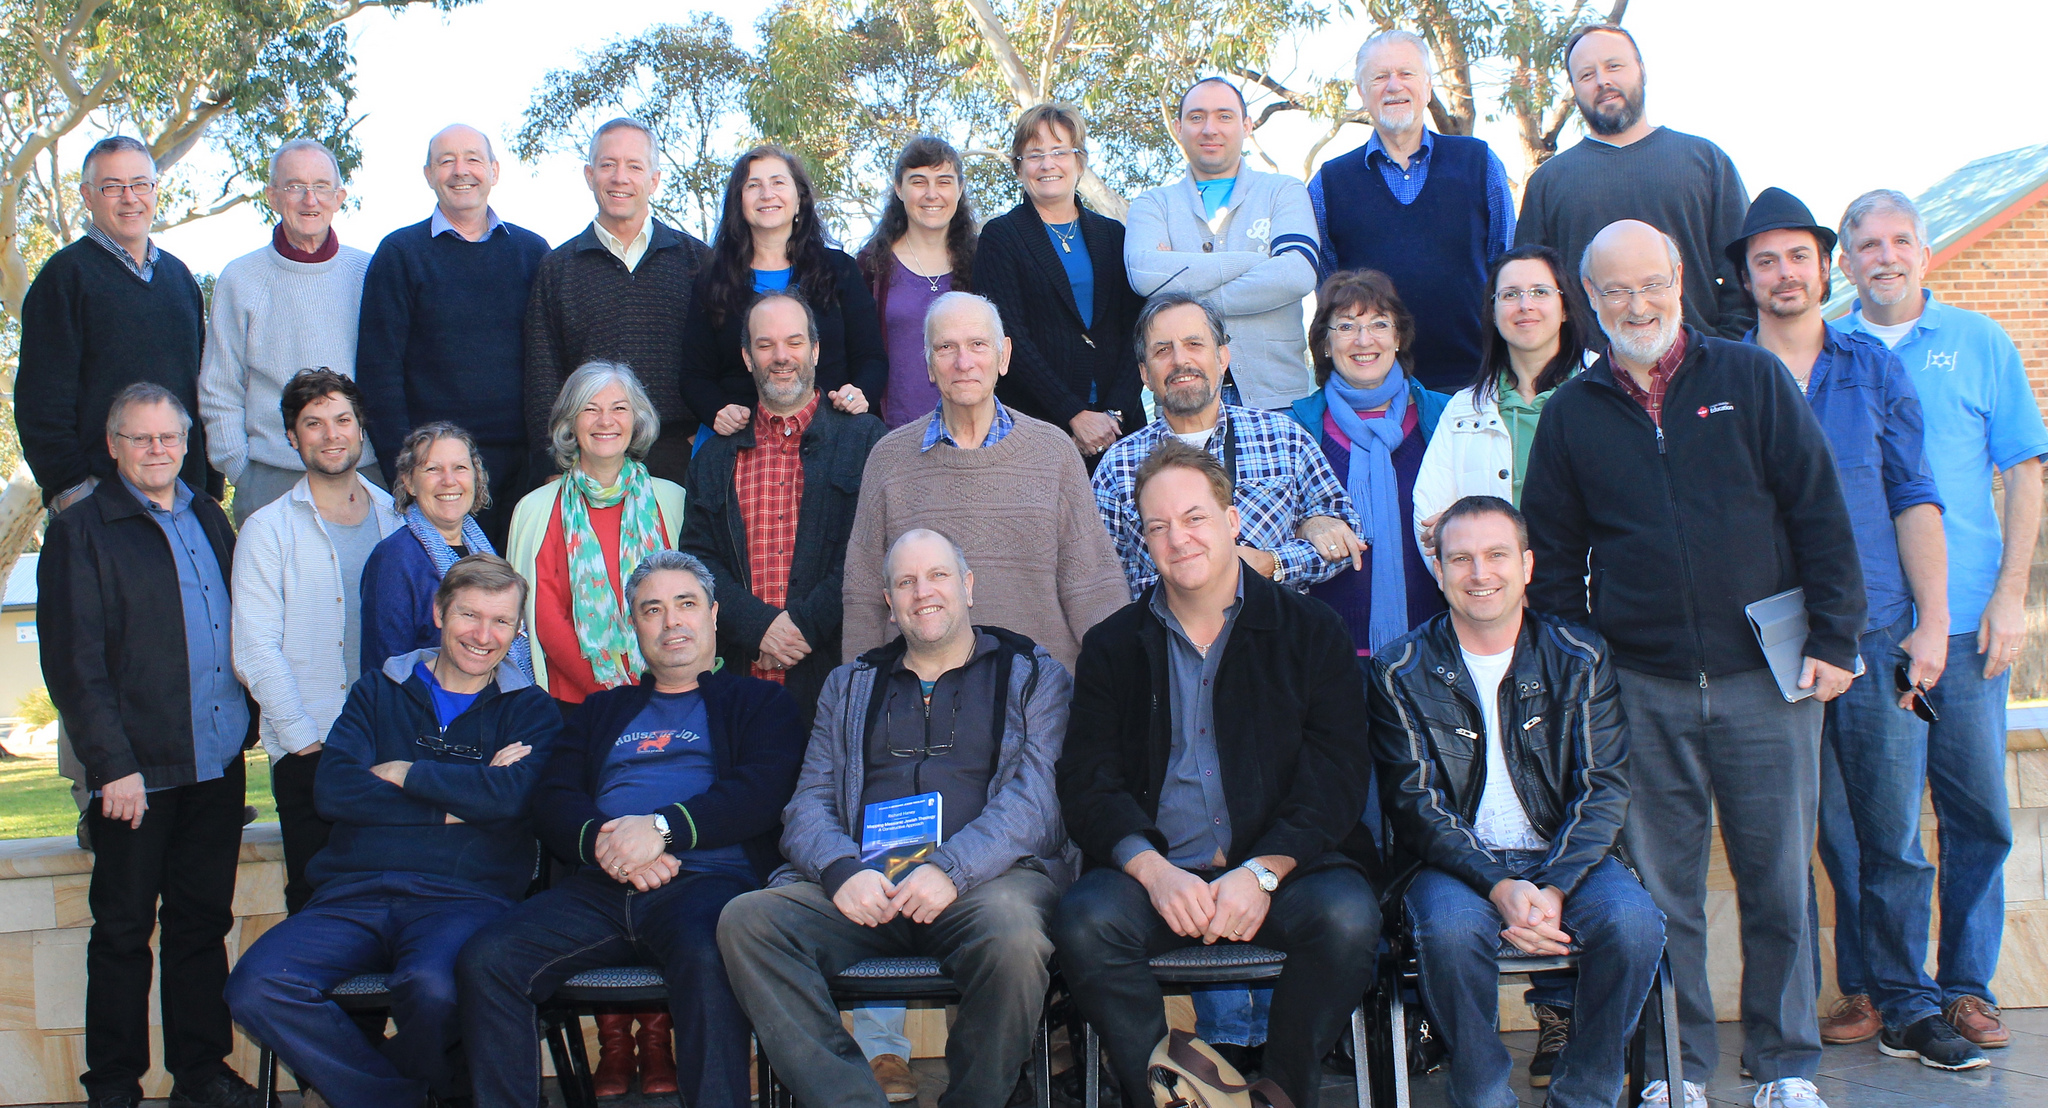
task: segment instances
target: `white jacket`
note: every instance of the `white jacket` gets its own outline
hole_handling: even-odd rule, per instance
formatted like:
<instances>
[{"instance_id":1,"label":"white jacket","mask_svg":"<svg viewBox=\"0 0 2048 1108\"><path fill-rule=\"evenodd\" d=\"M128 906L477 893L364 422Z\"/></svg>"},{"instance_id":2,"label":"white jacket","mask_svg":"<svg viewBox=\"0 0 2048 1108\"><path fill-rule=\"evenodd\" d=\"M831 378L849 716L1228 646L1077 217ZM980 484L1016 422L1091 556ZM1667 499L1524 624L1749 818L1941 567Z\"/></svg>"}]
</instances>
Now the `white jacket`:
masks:
<instances>
[{"instance_id":1,"label":"white jacket","mask_svg":"<svg viewBox=\"0 0 2048 1108\"><path fill-rule=\"evenodd\" d=\"M344 705L348 689L346 652L342 643L348 605L360 604L360 581L343 581L336 549L317 514L306 478L301 478L287 494L251 515L238 533L233 562L233 670L261 707L259 735L273 762L323 739ZM401 525L389 494L364 480L380 536L388 536Z\"/></svg>"},{"instance_id":2,"label":"white jacket","mask_svg":"<svg viewBox=\"0 0 2048 1108\"><path fill-rule=\"evenodd\" d=\"M1482 402L1476 399L1474 387L1466 387L1452 396L1428 445L1413 490L1415 542L1421 547L1422 521L1440 513L1462 497L1473 495L1491 495L1512 501L1514 453L1512 438L1492 394ZM1425 561L1435 566L1425 551Z\"/></svg>"}]
</instances>

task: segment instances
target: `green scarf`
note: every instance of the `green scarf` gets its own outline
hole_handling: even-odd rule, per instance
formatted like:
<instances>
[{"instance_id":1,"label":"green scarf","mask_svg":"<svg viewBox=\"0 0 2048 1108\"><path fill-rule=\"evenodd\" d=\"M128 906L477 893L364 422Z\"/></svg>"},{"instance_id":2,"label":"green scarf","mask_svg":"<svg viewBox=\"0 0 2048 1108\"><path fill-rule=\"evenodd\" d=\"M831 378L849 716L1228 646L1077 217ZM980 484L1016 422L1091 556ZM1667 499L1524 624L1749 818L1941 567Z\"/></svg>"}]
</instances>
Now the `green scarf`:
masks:
<instances>
[{"instance_id":1,"label":"green scarf","mask_svg":"<svg viewBox=\"0 0 2048 1108\"><path fill-rule=\"evenodd\" d=\"M608 689L632 682L643 667L636 636L608 572L604 551L590 525L589 508L607 508L625 501L620 528L618 577L623 582L644 557L662 548L664 538L651 476L641 462L627 458L617 486L603 490L579 467L571 467L560 481L559 498L571 589L573 622L581 652L591 663L596 682Z\"/></svg>"}]
</instances>

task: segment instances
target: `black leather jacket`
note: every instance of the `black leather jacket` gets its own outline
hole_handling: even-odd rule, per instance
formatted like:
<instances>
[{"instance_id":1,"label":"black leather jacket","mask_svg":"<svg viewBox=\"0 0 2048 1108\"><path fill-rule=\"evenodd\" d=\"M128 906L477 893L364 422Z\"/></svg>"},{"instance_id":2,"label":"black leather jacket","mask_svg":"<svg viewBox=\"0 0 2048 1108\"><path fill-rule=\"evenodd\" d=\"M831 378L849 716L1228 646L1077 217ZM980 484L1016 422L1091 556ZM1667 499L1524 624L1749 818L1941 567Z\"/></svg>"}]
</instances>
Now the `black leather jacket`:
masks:
<instances>
[{"instance_id":1,"label":"black leather jacket","mask_svg":"<svg viewBox=\"0 0 2048 1108\"><path fill-rule=\"evenodd\" d=\"M1525 876L1538 885L1554 885L1568 895L1616 844L1629 800L1626 724L1606 643L1591 631L1527 611L1511 668L1499 687L1503 750L1517 794L1533 826L1552 845L1538 870ZM1452 873L1485 895L1499 881L1516 875L1480 843L1473 825L1486 780L1485 726L1476 688L1465 666L1450 616L1446 612L1385 647L1371 661L1368 691L1372 740L1386 816L1393 828L1395 872L1425 864Z\"/></svg>"}]
</instances>

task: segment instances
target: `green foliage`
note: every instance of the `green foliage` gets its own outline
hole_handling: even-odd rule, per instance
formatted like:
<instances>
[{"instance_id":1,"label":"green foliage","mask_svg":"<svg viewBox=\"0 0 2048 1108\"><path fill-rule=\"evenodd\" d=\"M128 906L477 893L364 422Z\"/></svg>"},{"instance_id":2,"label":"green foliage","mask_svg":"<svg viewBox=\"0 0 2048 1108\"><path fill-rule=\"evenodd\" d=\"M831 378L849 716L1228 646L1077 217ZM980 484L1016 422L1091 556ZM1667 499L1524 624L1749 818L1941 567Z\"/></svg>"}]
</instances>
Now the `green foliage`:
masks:
<instances>
[{"instance_id":1,"label":"green foliage","mask_svg":"<svg viewBox=\"0 0 2048 1108\"><path fill-rule=\"evenodd\" d=\"M47 688L38 687L25 692L16 702L13 713L23 720L30 729L38 729L56 720L57 714Z\"/></svg>"}]
</instances>

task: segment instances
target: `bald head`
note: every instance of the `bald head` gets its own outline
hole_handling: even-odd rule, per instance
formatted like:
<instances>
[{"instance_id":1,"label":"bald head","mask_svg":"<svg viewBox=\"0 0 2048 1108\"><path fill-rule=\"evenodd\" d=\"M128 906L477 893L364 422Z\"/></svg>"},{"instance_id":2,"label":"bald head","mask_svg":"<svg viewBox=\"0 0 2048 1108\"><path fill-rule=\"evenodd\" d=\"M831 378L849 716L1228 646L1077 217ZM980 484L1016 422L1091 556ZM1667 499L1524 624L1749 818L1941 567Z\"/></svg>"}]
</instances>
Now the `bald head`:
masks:
<instances>
[{"instance_id":1,"label":"bald head","mask_svg":"<svg viewBox=\"0 0 2048 1108\"><path fill-rule=\"evenodd\" d=\"M467 239L481 239L487 225L489 193L498 180L499 170L489 139L479 129L463 124L445 127L430 140L424 174L427 182L436 194L441 212Z\"/></svg>"},{"instance_id":2,"label":"bald head","mask_svg":"<svg viewBox=\"0 0 2048 1108\"><path fill-rule=\"evenodd\" d=\"M893 543L885 561L885 598L893 621L903 636L910 664L915 668L921 660L963 654L970 649L974 636L971 617L973 579L960 548L944 535L928 529L914 529L903 534Z\"/></svg>"},{"instance_id":3,"label":"bald head","mask_svg":"<svg viewBox=\"0 0 2048 1108\"><path fill-rule=\"evenodd\" d=\"M904 532L891 546L885 557L884 570L885 578L893 580L899 552L919 558L938 556L949 558L958 574L964 578L969 571L962 549L945 535L930 529L918 528Z\"/></svg>"},{"instance_id":4,"label":"bald head","mask_svg":"<svg viewBox=\"0 0 2048 1108\"><path fill-rule=\"evenodd\" d=\"M496 159L489 138L480 130L468 124L456 123L446 127L431 137L426 156L426 165L433 166L438 152L445 150L473 150L481 154L485 161L495 163Z\"/></svg>"},{"instance_id":5,"label":"bald head","mask_svg":"<svg viewBox=\"0 0 2048 1108\"><path fill-rule=\"evenodd\" d=\"M1626 218L1607 225L1588 244L1581 258L1580 275L1600 288L1640 286L1633 278L1640 275L1637 271L1657 273L1675 284L1680 278L1681 258L1675 241L1648 223ZM1597 291L1589 290L1588 296L1597 296Z\"/></svg>"},{"instance_id":6,"label":"bald head","mask_svg":"<svg viewBox=\"0 0 2048 1108\"><path fill-rule=\"evenodd\" d=\"M1585 293L1592 302L1613 353L1627 363L1645 366L1656 362L1670 348L1680 334L1682 265L1676 241L1648 223L1624 219L1604 227L1589 243L1581 257L1580 274Z\"/></svg>"}]
</instances>

